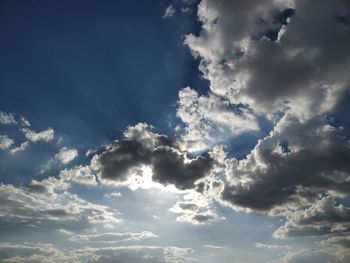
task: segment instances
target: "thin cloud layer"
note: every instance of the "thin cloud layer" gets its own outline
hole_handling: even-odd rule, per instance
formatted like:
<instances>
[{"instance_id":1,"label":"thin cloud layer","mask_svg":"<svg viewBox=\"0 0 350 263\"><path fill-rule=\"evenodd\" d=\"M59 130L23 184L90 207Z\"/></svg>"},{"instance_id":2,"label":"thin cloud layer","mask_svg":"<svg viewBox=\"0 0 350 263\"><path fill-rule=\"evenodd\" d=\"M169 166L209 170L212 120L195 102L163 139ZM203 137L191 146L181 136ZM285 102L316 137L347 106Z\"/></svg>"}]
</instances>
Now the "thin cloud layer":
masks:
<instances>
[{"instance_id":1,"label":"thin cloud layer","mask_svg":"<svg viewBox=\"0 0 350 263\"><path fill-rule=\"evenodd\" d=\"M29 227L33 225L40 225L44 224L53 227L60 228L64 226L66 228L73 228L78 226L83 227L87 227L91 224L115 224L119 222L118 217L118 211L114 211L105 206L88 202L67 191L69 184L61 180L53 178L49 178L41 181L32 180L32 182L25 187L16 187L12 185L0 184L0 196L2 207L0 215L0 219L3 224L15 224Z\"/></svg>"}]
</instances>

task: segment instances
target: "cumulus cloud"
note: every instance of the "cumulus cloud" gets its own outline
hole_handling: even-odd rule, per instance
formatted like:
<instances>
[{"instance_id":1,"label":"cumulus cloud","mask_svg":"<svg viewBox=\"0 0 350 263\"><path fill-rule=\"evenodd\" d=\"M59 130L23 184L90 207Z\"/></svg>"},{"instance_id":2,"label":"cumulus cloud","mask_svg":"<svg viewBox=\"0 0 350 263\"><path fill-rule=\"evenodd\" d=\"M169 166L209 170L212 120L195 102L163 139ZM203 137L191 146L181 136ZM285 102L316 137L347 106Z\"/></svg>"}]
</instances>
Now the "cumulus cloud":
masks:
<instances>
[{"instance_id":1,"label":"cumulus cloud","mask_svg":"<svg viewBox=\"0 0 350 263\"><path fill-rule=\"evenodd\" d=\"M14 140L10 138L6 135L0 135L0 148L1 150L5 150L9 148L14 144Z\"/></svg>"},{"instance_id":2,"label":"cumulus cloud","mask_svg":"<svg viewBox=\"0 0 350 263\"><path fill-rule=\"evenodd\" d=\"M54 138L54 130L51 128L49 128L40 132L36 132L27 128L23 128L22 131L27 139L32 142L43 141L48 142L53 140Z\"/></svg>"},{"instance_id":3,"label":"cumulus cloud","mask_svg":"<svg viewBox=\"0 0 350 263\"><path fill-rule=\"evenodd\" d=\"M239 206L262 211L267 211L280 206L284 206L291 203L309 202L316 199L318 194L327 191L339 196L349 193L350 188L349 179L350 166L349 162L350 156L350 145L341 128L332 127L322 118L316 118L303 122L291 115L286 114L267 137L260 141L248 156L244 159L239 161L235 159L227 160L226 165L226 173L228 177L228 181L222 194L222 198L234 206ZM277 208L272 214L278 214Z\"/></svg>"},{"instance_id":4,"label":"cumulus cloud","mask_svg":"<svg viewBox=\"0 0 350 263\"><path fill-rule=\"evenodd\" d=\"M203 191L191 191L183 195L178 197L179 201L175 205L168 210L177 215L176 220L182 222L189 223L195 225L205 225L214 223L221 220L225 220L225 217L220 217L216 211L213 205L213 201L217 196L220 189L215 189L219 187L213 187L205 185ZM212 177L210 181L214 180ZM209 182L205 182L206 185ZM198 183L200 184L204 182Z\"/></svg>"},{"instance_id":5,"label":"cumulus cloud","mask_svg":"<svg viewBox=\"0 0 350 263\"><path fill-rule=\"evenodd\" d=\"M349 28L348 24L339 22L339 14L348 12L350 3L340 0L330 2L326 0L319 1L315 10L313 3L300 0L288 1L232 1L226 0L216 1L202 0L199 6L198 16L202 24L202 30L198 36L188 35L185 42L190 48L195 56L200 57L201 61L200 69L209 81L211 91L226 97L234 104L242 103L259 112L270 114L286 107L290 107L306 116L327 111L332 107L343 90L349 85L349 63L350 55L348 47L350 43ZM309 16L310 10L314 10L313 16Z\"/></svg>"},{"instance_id":6,"label":"cumulus cloud","mask_svg":"<svg viewBox=\"0 0 350 263\"><path fill-rule=\"evenodd\" d=\"M336 205L335 199L329 196L321 199L312 204L311 206L306 209L297 210L287 216L287 222L276 231L275 230L274 236L278 238L309 236L318 236L340 234L350 232L350 208L340 204Z\"/></svg>"},{"instance_id":7,"label":"cumulus cloud","mask_svg":"<svg viewBox=\"0 0 350 263\"><path fill-rule=\"evenodd\" d=\"M142 175L141 166L149 166L152 170L152 179L155 181L165 185L172 184L181 189L187 189L194 188L194 183L198 180L208 175L212 169L213 163L212 159L208 156L198 156L193 159L189 159L184 152L180 151L176 143L165 136L154 133L153 128L146 124L140 124L128 128L120 139L107 146L106 151L99 155L94 157L93 166L98 172L102 180L108 180L120 182L126 181L130 175L134 173Z\"/></svg>"},{"instance_id":8,"label":"cumulus cloud","mask_svg":"<svg viewBox=\"0 0 350 263\"><path fill-rule=\"evenodd\" d=\"M94 185L98 182L96 182L96 178L90 166L84 166L80 165L67 169L61 170L59 174L60 178L61 178L66 181L69 181L81 184L90 185Z\"/></svg>"},{"instance_id":9,"label":"cumulus cloud","mask_svg":"<svg viewBox=\"0 0 350 263\"><path fill-rule=\"evenodd\" d=\"M62 163L63 164L67 164L73 160L78 156L78 152L76 149L64 147L59 150L59 152L55 155L55 159Z\"/></svg>"},{"instance_id":10,"label":"cumulus cloud","mask_svg":"<svg viewBox=\"0 0 350 263\"><path fill-rule=\"evenodd\" d=\"M205 206L197 206L196 204L189 202L179 202L173 206L169 211L174 212L172 213L178 214L176 220L180 222L185 222L190 223L196 225L200 225L209 224L220 219L210 207L209 203Z\"/></svg>"}]
</instances>

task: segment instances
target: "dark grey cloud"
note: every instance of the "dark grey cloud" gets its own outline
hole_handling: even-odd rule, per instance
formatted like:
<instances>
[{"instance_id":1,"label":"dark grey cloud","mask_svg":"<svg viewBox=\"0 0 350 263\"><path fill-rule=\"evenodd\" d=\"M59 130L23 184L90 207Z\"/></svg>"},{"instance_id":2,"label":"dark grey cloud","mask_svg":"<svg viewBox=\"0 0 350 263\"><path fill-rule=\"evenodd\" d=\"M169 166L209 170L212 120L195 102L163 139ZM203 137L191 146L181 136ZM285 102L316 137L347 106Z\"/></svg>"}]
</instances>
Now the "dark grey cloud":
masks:
<instances>
[{"instance_id":1,"label":"dark grey cloud","mask_svg":"<svg viewBox=\"0 0 350 263\"><path fill-rule=\"evenodd\" d=\"M279 238L292 237L319 236L332 235L350 233L350 208L341 204L337 204L333 197L328 196L318 200L306 209L297 210L287 216L287 222L274 233L274 236Z\"/></svg>"},{"instance_id":2,"label":"dark grey cloud","mask_svg":"<svg viewBox=\"0 0 350 263\"><path fill-rule=\"evenodd\" d=\"M196 204L192 203L178 203L178 205L181 209L186 210L190 210L194 211L198 209L198 206Z\"/></svg>"},{"instance_id":3,"label":"dark grey cloud","mask_svg":"<svg viewBox=\"0 0 350 263\"><path fill-rule=\"evenodd\" d=\"M196 225L207 225L220 220L225 219L220 217L219 217L214 208L209 198L197 193L196 196L192 196L192 202L178 202L171 208L168 210L178 215L176 219L177 221L182 222L190 223Z\"/></svg>"},{"instance_id":4,"label":"dark grey cloud","mask_svg":"<svg viewBox=\"0 0 350 263\"><path fill-rule=\"evenodd\" d=\"M264 139L260 141L247 158L240 161L234 159L226 162L226 171L229 181L226 185L222 195L223 200L235 205L261 211L266 211L290 203L304 202L317 199L319 193L330 191L335 194L348 194L350 190L349 176L350 172L350 151L349 142L340 129L328 125L324 118L317 118L304 122L300 121L296 118L287 115L280 122L272 133ZM281 146L281 142L287 142L288 145Z\"/></svg>"},{"instance_id":5,"label":"dark grey cloud","mask_svg":"<svg viewBox=\"0 0 350 263\"><path fill-rule=\"evenodd\" d=\"M100 173L102 179L120 182L127 180L128 176L143 165L151 166L153 173L153 180L165 185L172 184L181 189L187 189L194 188L194 184L197 180L202 178L209 174L213 166L213 160L208 156L199 156L193 159L187 158L186 153L180 151L177 145L165 136L154 133L151 126L144 124L139 124L133 127L129 127L120 139L108 146L105 152L95 158L97 169Z\"/></svg>"},{"instance_id":6,"label":"dark grey cloud","mask_svg":"<svg viewBox=\"0 0 350 263\"><path fill-rule=\"evenodd\" d=\"M207 223L217 218L215 215L209 214L196 214L193 218L193 220L199 223L204 224L202 223Z\"/></svg>"}]
</instances>

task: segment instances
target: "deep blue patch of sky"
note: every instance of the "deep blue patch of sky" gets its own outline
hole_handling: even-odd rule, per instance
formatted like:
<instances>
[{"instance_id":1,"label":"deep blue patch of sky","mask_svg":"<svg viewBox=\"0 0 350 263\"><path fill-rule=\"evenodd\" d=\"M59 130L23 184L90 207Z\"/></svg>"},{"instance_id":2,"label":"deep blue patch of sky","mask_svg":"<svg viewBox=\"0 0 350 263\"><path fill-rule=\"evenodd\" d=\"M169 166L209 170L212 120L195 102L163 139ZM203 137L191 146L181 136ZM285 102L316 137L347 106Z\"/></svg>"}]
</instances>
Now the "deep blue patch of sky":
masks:
<instances>
[{"instance_id":1,"label":"deep blue patch of sky","mask_svg":"<svg viewBox=\"0 0 350 263\"><path fill-rule=\"evenodd\" d=\"M51 126L56 133L64 136L68 143L79 148L86 148L101 144L104 140L117 139L126 126L141 122L147 122L156 126L159 132L167 132L167 118L174 118L176 100L179 89L188 85L202 93L207 90L208 83L201 78L197 65L188 48L183 45L183 35L190 33L197 34L200 29L200 25L196 18L196 9L190 14L183 14L178 10L173 18L163 20L162 16L168 3L163 1L75 1L52 1L40 0L18 1L5 0L0 3L0 98L1 110L21 114L30 120L37 131Z\"/></svg>"}]
</instances>

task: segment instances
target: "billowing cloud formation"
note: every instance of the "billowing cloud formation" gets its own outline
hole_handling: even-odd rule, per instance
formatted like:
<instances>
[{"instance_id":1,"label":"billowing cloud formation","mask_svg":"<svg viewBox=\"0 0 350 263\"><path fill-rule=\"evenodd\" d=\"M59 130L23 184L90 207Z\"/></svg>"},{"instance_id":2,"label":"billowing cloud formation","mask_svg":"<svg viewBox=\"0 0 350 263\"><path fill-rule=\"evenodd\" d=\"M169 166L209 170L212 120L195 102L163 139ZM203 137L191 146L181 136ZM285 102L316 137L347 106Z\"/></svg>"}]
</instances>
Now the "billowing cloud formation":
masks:
<instances>
[{"instance_id":1,"label":"billowing cloud formation","mask_svg":"<svg viewBox=\"0 0 350 263\"><path fill-rule=\"evenodd\" d=\"M53 140L54 138L54 130L51 128L47 128L49 129L40 132L36 132L32 130L25 128L23 128L22 131L25 134L26 138L32 142L43 141L48 142Z\"/></svg>"},{"instance_id":2,"label":"billowing cloud formation","mask_svg":"<svg viewBox=\"0 0 350 263\"><path fill-rule=\"evenodd\" d=\"M181 189L186 189L193 188L195 182L209 174L213 165L213 160L208 156L199 156L193 159L187 158L186 154L178 149L175 142L171 141L168 137L154 133L151 126L144 124L140 124L128 128L120 139L108 146L105 152L100 155L95 157L95 166L99 173L102 180L112 180L121 182L127 180L128 176L133 173L139 173L139 169L144 165L152 167L153 180L165 185L172 184Z\"/></svg>"},{"instance_id":3,"label":"billowing cloud formation","mask_svg":"<svg viewBox=\"0 0 350 263\"><path fill-rule=\"evenodd\" d=\"M269 135L259 142L247 158L239 161L233 159L226 162L226 172L228 176L228 182L222 194L223 199L234 205L245 207L262 211L267 210L290 203L298 203L302 200L314 200L319 193L327 191L340 195L349 193L350 189L349 177L350 169L350 145L348 139L342 134L342 130L331 126L325 122L323 118L316 118L303 122L292 116L286 115Z\"/></svg>"},{"instance_id":4,"label":"billowing cloud formation","mask_svg":"<svg viewBox=\"0 0 350 263\"><path fill-rule=\"evenodd\" d=\"M199 5L198 16L203 25L199 36L188 35L185 42L196 56L201 58L200 68L204 75L210 82L210 88L212 92L226 97L234 104L247 104L256 111L271 114L285 106L301 111L301 115L310 115L323 112L330 108L342 90L349 85L349 77L350 53L348 47L350 45L349 24L340 19L349 12L350 4L343 0L331 1L324 0L318 1L316 9L313 2L299 0L289 1L234 1L226 0L214 1L204 0ZM314 14L309 15L312 9Z\"/></svg>"}]
</instances>

